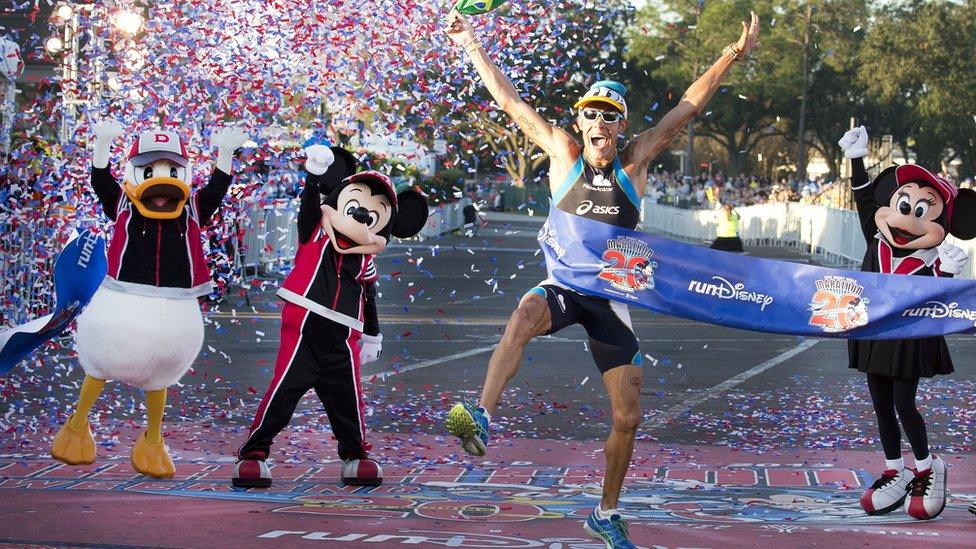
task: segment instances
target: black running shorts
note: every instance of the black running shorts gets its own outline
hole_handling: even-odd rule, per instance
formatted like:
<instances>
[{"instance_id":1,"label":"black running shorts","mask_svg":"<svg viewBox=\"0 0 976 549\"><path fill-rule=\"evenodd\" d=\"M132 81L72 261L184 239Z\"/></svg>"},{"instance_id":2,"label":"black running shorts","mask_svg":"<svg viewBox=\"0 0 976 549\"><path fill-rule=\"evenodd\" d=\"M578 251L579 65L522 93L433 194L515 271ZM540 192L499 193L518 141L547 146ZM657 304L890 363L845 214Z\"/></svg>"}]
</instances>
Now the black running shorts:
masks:
<instances>
[{"instance_id":1,"label":"black running shorts","mask_svg":"<svg viewBox=\"0 0 976 549\"><path fill-rule=\"evenodd\" d=\"M528 292L544 296L548 304L551 317L551 328L545 335L553 334L573 324L579 324L587 331L590 352L601 374L618 366L631 364L642 365L639 344L632 327L628 307L624 304L600 298L584 295L556 285L544 282Z\"/></svg>"}]
</instances>

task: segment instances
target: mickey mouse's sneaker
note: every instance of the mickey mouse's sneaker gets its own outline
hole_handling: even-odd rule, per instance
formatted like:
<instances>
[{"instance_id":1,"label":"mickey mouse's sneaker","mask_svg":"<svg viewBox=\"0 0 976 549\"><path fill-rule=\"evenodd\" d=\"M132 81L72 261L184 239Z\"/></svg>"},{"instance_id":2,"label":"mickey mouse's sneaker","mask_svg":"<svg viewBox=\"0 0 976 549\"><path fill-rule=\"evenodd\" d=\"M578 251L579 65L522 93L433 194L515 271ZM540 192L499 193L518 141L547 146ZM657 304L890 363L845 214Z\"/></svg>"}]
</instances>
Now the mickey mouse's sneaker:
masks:
<instances>
[{"instance_id":1,"label":"mickey mouse's sneaker","mask_svg":"<svg viewBox=\"0 0 976 549\"><path fill-rule=\"evenodd\" d=\"M905 503L906 512L914 518L921 520L928 520L933 519L940 515L945 508L947 496L947 471L946 464L938 457L933 457L930 469L916 472L912 485L910 496Z\"/></svg>"},{"instance_id":2,"label":"mickey mouse's sneaker","mask_svg":"<svg viewBox=\"0 0 976 549\"><path fill-rule=\"evenodd\" d=\"M235 465L232 478L232 486L240 488L269 488L272 484L272 479L270 470L266 463L267 454L260 451L252 451L240 457Z\"/></svg>"},{"instance_id":3,"label":"mickey mouse's sneaker","mask_svg":"<svg viewBox=\"0 0 976 549\"><path fill-rule=\"evenodd\" d=\"M860 498L861 506L868 515L880 515L888 513L896 509L902 505L909 493L914 476L913 471L907 468L902 468L901 470L889 469L884 472Z\"/></svg>"},{"instance_id":4,"label":"mickey mouse's sneaker","mask_svg":"<svg viewBox=\"0 0 976 549\"><path fill-rule=\"evenodd\" d=\"M343 466L341 480L343 484L355 486L378 486L382 484L383 480L383 471L380 465L374 460L365 457L360 459L353 459L345 460Z\"/></svg>"}]
</instances>

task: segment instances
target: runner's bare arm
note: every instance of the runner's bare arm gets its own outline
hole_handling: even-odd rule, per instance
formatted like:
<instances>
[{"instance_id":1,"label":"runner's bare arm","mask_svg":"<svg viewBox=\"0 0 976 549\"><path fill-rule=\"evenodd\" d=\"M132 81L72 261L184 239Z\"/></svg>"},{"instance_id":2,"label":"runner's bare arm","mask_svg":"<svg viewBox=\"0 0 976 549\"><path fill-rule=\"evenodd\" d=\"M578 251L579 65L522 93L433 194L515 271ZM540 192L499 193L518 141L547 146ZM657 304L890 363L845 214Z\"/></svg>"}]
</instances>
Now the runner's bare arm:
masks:
<instances>
[{"instance_id":1,"label":"runner's bare arm","mask_svg":"<svg viewBox=\"0 0 976 549\"><path fill-rule=\"evenodd\" d=\"M673 142L687 123L700 113L721 84L735 62L745 56L756 47L760 26L758 16L752 11L750 24L742 23L743 29L739 40L725 49L719 59L687 89L678 105L669 111L656 126L642 133L632 140L628 146L623 158L631 165L646 166Z\"/></svg>"},{"instance_id":2,"label":"runner's bare arm","mask_svg":"<svg viewBox=\"0 0 976 549\"><path fill-rule=\"evenodd\" d=\"M480 41L462 14L452 10L447 19L447 32L450 38L467 52L487 89L503 111L511 117L528 137L553 159L573 160L578 153L578 144L567 132L545 120L529 104L522 100L511 81L500 71L488 57Z\"/></svg>"}]
</instances>

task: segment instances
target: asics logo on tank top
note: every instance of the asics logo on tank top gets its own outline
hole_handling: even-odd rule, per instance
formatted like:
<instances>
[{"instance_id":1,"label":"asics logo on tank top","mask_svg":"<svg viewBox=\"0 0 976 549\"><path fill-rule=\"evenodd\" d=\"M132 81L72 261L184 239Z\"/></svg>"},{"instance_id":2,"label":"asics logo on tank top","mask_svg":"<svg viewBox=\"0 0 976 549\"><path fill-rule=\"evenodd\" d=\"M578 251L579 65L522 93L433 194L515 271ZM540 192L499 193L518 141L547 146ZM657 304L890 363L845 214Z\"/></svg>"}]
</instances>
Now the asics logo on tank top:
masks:
<instances>
[{"instance_id":1,"label":"asics logo on tank top","mask_svg":"<svg viewBox=\"0 0 976 549\"><path fill-rule=\"evenodd\" d=\"M595 168L585 163L582 157L579 157L564 181L553 192L554 203L565 212L589 218L601 222L632 229L638 225L640 217L639 199L628 176L621 166L619 158L615 158L611 165L601 168Z\"/></svg>"},{"instance_id":2,"label":"asics logo on tank top","mask_svg":"<svg viewBox=\"0 0 976 549\"><path fill-rule=\"evenodd\" d=\"M609 206L603 205L595 205L591 200L585 200L580 202L576 210L576 215L584 215L591 212L597 215L617 215L620 211L620 207L616 205Z\"/></svg>"}]
</instances>

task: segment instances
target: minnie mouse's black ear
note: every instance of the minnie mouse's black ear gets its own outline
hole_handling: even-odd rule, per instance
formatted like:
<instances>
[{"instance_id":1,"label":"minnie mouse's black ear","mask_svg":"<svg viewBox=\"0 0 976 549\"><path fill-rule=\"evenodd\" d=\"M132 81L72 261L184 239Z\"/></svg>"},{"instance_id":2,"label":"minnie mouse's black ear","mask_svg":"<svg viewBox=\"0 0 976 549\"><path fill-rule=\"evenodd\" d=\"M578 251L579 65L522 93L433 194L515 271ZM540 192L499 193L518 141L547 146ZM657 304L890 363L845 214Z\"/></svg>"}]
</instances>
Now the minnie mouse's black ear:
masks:
<instances>
[{"instance_id":1,"label":"minnie mouse's black ear","mask_svg":"<svg viewBox=\"0 0 976 549\"><path fill-rule=\"evenodd\" d=\"M875 202L879 207L888 206L890 202L890 198L897 188L897 183L895 177L895 171L898 166L890 166L881 172L875 179L872 184L873 188Z\"/></svg>"},{"instance_id":2,"label":"minnie mouse's black ear","mask_svg":"<svg viewBox=\"0 0 976 549\"><path fill-rule=\"evenodd\" d=\"M334 155L334 161L322 177L321 190L323 194L328 194L340 184L342 180L354 174L357 170L358 162L352 152L337 146L329 147Z\"/></svg>"},{"instance_id":3,"label":"minnie mouse's black ear","mask_svg":"<svg viewBox=\"0 0 976 549\"><path fill-rule=\"evenodd\" d=\"M972 189L959 189L959 193L953 202L953 212L950 221L949 233L960 239L967 240L976 238L976 192Z\"/></svg>"},{"instance_id":4,"label":"minnie mouse's black ear","mask_svg":"<svg viewBox=\"0 0 976 549\"><path fill-rule=\"evenodd\" d=\"M428 216L428 205L426 199L419 193L413 190L407 190L397 194L397 205L394 223L391 231L393 235L399 238L405 238L414 236L425 226Z\"/></svg>"}]
</instances>

